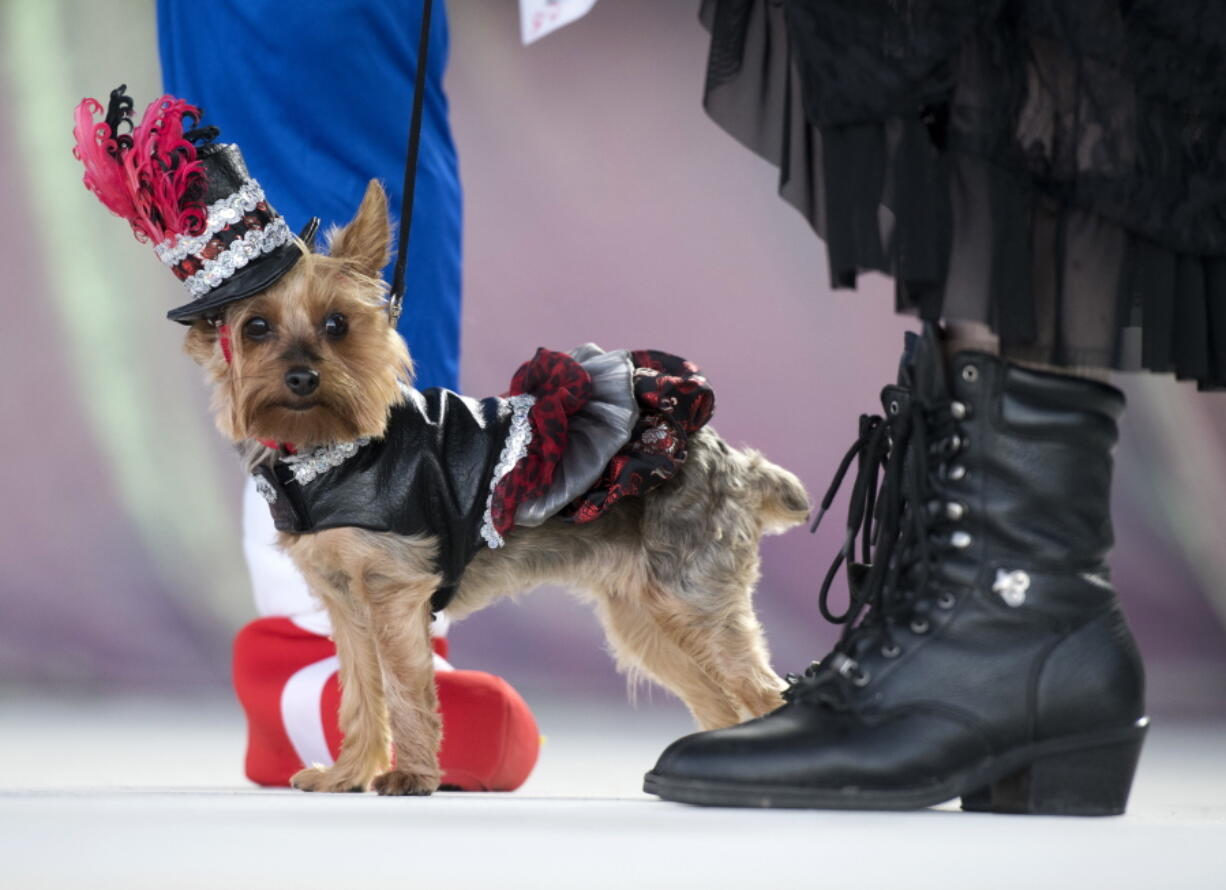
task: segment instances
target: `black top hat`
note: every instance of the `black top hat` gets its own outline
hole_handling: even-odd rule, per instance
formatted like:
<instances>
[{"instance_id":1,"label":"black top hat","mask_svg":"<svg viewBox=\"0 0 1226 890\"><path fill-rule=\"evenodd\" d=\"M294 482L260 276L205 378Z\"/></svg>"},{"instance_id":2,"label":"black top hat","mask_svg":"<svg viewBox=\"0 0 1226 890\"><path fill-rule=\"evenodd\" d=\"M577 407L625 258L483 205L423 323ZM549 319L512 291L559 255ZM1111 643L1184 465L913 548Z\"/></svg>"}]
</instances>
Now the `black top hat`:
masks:
<instances>
[{"instance_id":1,"label":"black top hat","mask_svg":"<svg viewBox=\"0 0 1226 890\"><path fill-rule=\"evenodd\" d=\"M191 293L193 300L168 312L168 319L187 323L223 306L262 291L282 277L301 256L301 249L294 241L286 222L267 201L258 182L251 177L236 144L207 144L197 152L205 171L207 219L204 231L197 235L181 235L158 244L154 251ZM299 239L309 247L320 222L314 217L303 230Z\"/></svg>"},{"instance_id":2,"label":"black top hat","mask_svg":"<svg viewBox=\"0 0 1226 890\"><path fill-rule=\"evenodd\" d=\"M168 312L167 318L186 324L269 287L287 273L313 241L320 220L312 219L295 240L285 221L269 203L257 181L250 176L237 145L212 143L218 132L212 127L184 132L183 119L198 120L200 110L166 95L150 105L139 125L131 124L132 101L121 87L112 92L104 121L95 125L92 115L102 107L96 100L85 99L77 109L76 154L86 166L85 184L114 212L128 219L138 239L153 242L156 253L188 290L192 300Z\"/></svg>"}]
</instances>

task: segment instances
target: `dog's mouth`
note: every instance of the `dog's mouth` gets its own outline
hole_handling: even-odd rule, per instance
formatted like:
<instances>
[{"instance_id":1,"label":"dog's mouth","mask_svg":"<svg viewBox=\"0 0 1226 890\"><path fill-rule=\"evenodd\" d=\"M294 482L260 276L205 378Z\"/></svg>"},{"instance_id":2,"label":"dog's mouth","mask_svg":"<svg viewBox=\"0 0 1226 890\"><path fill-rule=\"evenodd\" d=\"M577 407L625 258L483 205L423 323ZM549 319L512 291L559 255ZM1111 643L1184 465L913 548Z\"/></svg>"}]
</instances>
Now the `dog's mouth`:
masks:
<instances>
[{"instance_id":1,"label":"dog's mouth","mask_svg":"<svg viewBox=\"0 0 1226 890\"><path fill-rule=\"evenodd\" d=\"M314 399L286 400L274 403L273 407L279 408L293 412L306 412L321 406L321 399Z\"/></svg>"},{"instance_id":2,"label":"dog's mouth","mask_svg":"<svg viewBox=\"0 0 1226 890\"><path fill-rule=\"evenodd\" d=\"M363 434L355 425L349 412L328 394L314 393L307 397L298 398L287 394L276 394L270 399L250 408L241 427L243 438L261 438L294 443L299 447L312 447L321 443L352 440Z\"/></svg>"}]
</instances>

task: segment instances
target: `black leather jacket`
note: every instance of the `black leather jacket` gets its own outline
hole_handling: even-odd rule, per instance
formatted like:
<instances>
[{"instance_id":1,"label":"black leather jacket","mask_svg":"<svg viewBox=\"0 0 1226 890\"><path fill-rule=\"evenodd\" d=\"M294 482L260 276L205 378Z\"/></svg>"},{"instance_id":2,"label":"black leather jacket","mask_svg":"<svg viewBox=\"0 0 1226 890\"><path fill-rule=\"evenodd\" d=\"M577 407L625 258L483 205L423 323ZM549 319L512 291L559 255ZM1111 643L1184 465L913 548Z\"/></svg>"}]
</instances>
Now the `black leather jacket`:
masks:
<instances>
[{"instance_id":1,"label":"black leather jacket","mask_svg":"<svg viewBox=\"0 0 1226 890\"><path fill-rule=\"evenodd\" d=\"M386 436L359 446L354 454L324 469L312 478L301 469L313 462L310 454L291 464L279 459L273 466L257 466L258 487L269 502L277 530L300 535L344 526L398 534L434 536L438 542L437 569L445 580L431 603L435 611L446 607L463 571L483 542L480 531L492 476L506 440L512 415L510 403L500 398L472 399L441 388L424 391L406 390L406 400L391 410Z\"/></svg>"}]
</instances>

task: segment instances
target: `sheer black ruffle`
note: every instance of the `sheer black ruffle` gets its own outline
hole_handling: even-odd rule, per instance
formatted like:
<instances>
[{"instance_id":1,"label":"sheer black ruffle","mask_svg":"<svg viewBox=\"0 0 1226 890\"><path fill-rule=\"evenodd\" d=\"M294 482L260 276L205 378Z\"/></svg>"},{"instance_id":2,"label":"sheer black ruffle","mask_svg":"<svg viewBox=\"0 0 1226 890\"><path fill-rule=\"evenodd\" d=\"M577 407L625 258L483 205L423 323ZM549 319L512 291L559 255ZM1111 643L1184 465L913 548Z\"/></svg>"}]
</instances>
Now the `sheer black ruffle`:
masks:
<instances>
[{"instance_id":1,"label":"sheer black ruffle","mask_svg":"<svg viewBox=\"0 0 1226 890\"><path fill-rule=\"evenodd\" d=\"M704 0L700 17L713 35L704 101L711 116L739 140L780 167L780 194L803 213L826 242L834 286L853 287L860 271L879 270L895 277L899 311L988 323L1000 335L1006 355L1054 364L1146 368L1196 380L1205 387L1226 386L1226 17L1220 3L1131 0Z\"/></svg>"}]
</instances>

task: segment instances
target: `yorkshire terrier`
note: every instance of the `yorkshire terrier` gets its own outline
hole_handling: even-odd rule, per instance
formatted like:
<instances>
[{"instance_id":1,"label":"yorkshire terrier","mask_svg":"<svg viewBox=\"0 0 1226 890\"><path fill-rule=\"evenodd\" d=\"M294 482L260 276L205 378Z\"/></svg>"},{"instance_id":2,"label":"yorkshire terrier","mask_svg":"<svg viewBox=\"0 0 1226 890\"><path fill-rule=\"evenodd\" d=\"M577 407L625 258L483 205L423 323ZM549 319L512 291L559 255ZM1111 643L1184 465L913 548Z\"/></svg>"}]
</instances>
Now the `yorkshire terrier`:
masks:
<instances>
[{"instance_id":1,"label":"yorkshire terrier","mask_svg":"<svg viewBox=\"0 0 1226 890\"><path fill-rule=\"evenodd\" d=\"M597 521L583 524L554 519L508 532L504 547L481 549L464 570L447 610L459 619L504 596L552 583L580 591L593 603L622 669L643 673L681 697L702 729L725 727L776 709L784 684L770 667L766 644L750 600L759 574L759 539L805 521L809 498L797 478L751 450L733 449L705 426L689 438L687 459L675 477L642 496L622 499ZM281 454L255 442L294 443L299 451L384 436L392 408L412 395L410 354L389 318L380 272L389 260L391 232L384 189L373 180L353 221L330 235L328 254L307 251L287 274L260 294L225 306L220 316L195 321L186 338L186 352L206 370L214 386L213 406L220 431L248 449L252 467L275 461ZM293 787L310 791L374 790L389 795L427 795L438 789L440 732L429 635L431 603L442 581L434 563L440 540L343 526L304 534L282 534L279 540L330 613L340 662L342 750L334 766L305 768L292 778Z\"/></svg>"}]
</instances>

